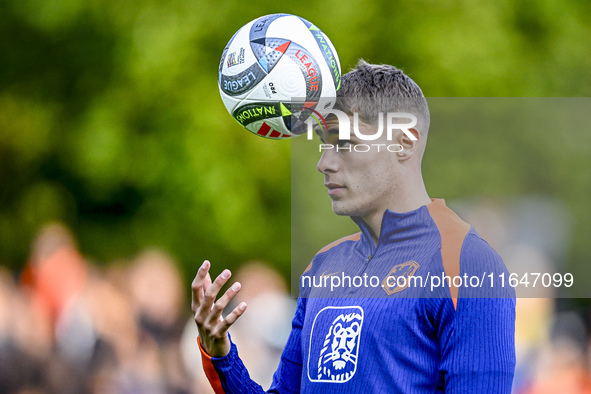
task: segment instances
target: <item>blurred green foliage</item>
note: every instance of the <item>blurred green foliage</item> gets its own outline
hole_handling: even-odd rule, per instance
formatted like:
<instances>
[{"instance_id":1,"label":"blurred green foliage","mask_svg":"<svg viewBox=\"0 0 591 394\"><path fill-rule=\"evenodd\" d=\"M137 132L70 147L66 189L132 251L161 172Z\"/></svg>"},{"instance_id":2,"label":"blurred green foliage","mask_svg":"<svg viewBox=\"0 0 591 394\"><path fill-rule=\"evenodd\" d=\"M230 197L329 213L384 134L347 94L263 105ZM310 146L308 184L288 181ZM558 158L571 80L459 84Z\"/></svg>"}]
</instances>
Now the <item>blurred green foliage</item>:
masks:
<instances>
[{"instance_id":1,"label":"blurred green foliage","mask_svg":"<svg viewBox=\"0 0 591 394\"><path fill-rule=\"evenodd\" d=\"M233 267L247 259L265 259L288 274L290 262L290 143L260 139L240 128L224 109L217 90L217 67L224 45L238 28L258 16L278 12L296 13L318 25L330 37L340 56L343 71L351 68L361 56L371 62L396 64L420 84L427 96L588 96L591 90L589 39L591 31L591 3L584 0L395 1L341 1L281 3L268 1L243 2L238 0L215 2L178 0L86 1L0 0L0 263L19 269L26 261L31 240L43 223L60 219L73 228L84 254L101 263L132 255L151 245L172 252L190 276L203 259L209 258L216 267ZM586 201L589 191L589 149L565 149L569 136L546 134L549 141L532 139L527 155L508 151L493 135L481 141L475 136L461 144L431 137L424 173L431 194L448 198L477 193L499 195L541 192L564 198L580 218L576 230L588 239L591 216ZM578 240L572 255L588 259L589 253ZM510 154L512 165L487 166L490 161L502 160ZM582 132L588 142L588 124ZM486 145L485 155L475 148Z\"/></svg>"}]
</instances>

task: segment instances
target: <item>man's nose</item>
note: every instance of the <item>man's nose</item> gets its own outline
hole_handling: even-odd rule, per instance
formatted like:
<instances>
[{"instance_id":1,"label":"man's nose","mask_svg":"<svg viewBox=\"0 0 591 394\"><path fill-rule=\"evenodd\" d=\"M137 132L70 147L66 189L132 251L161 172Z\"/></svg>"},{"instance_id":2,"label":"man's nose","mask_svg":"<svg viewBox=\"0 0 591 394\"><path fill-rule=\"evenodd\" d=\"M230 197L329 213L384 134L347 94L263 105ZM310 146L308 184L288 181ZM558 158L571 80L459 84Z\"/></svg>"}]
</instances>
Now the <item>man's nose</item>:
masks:
<instances>
[{"instance_id":1,"label":"man's nose","mask_svg":"<svg viewBox=\"0 0 591 394\"><path fill-rule=\"evenodd\" d=\"M334 146L330 147L325 146L328 144L324 144L323 151L322 155L318 162L317 167L318 171L324 174L329 173L337 172L339 168L338 158L338 154L333 150L335 150Z\"/></svg>"}]
</instances>

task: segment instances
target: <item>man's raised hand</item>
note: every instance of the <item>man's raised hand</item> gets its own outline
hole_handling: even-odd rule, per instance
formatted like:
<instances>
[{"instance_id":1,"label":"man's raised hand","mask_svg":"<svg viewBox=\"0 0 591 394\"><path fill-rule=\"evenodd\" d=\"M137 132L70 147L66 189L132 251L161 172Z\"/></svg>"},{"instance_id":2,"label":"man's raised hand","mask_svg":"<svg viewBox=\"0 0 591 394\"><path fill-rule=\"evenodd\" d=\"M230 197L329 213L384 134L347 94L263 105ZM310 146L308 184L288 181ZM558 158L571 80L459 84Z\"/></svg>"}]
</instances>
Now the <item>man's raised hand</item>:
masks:
<instances>
[{"instance_id":1,"label":"man's raised hand","mask_svg":"<svg viewBox=\"0 0 591 394\"><path fill-rule=\"evenodd\" d=\"M241 283L235 282L216 302L215 300L221 287L227 282L231 275L230 271L226 269L212 282L209 273L210 263L206 260L199 269L192 284L192 309L198 329L202 348L211 356L218 357L222 357L228 354L230 350L230 342L228 334L229 327L243 314L247 307L246 303L242 302L229 314L223 319L222 312L227 305L238 292L241 287Z\"/></svg>"}]
</instances>

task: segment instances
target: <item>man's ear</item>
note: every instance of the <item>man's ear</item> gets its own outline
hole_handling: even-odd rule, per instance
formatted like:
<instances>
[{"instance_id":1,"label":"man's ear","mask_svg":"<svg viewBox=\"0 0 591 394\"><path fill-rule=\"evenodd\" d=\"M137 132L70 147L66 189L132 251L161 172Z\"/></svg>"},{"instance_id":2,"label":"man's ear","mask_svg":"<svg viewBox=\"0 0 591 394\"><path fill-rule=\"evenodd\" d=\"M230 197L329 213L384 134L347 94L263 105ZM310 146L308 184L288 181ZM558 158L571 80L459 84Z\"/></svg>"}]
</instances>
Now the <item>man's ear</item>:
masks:
<instances>
[{"instance_id":1,"label":"man's ear","mask_svg":"<svg viewBox=\"0 0 591 394\"><path fill-rule=\"evenodd\" d=\"M400 160L408 160L417 151L421 137L419 131L416 129L412 128L407 130L417 139L415 140L411 139L407 134L401 131L399 137L399 143L402 147L402 151L396 153L398 154Z\"/></svg>"}]
</instances>

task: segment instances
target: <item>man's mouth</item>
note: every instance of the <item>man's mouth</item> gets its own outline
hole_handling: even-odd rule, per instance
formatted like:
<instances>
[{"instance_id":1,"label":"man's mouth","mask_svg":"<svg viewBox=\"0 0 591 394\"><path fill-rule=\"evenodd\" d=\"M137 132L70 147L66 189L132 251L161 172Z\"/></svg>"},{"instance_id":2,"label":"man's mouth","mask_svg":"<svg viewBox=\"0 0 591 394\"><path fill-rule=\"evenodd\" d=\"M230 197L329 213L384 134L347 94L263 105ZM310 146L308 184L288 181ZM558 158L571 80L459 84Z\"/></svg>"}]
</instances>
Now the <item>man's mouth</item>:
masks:
<instances>
[{"instance_id":1,"label":"man's mouth","mask_svg":"<svg viewBox=\"0 0 591 394\"><path fill-rule=\"evenodd\" d=\"M329 183L325 183L326 188L327 187L329 196L330 195L335 195L345 190L347 188L346 187L340 184L332 182Z\"/></svg>"}]
</instances>

